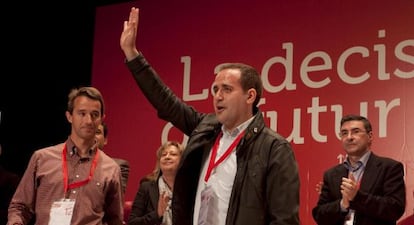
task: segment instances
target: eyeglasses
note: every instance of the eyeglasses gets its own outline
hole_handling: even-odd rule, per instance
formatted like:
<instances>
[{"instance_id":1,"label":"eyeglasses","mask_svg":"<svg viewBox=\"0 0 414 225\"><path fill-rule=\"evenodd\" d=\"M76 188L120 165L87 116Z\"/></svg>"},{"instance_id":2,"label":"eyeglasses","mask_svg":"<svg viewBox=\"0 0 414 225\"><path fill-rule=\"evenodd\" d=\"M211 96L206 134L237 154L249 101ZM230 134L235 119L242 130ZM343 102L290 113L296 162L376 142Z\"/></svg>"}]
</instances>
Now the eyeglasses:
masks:
<instances>
[{"instance_id":1,"label":"eyeglasses","mask_svg":"<svg viewBox=\"0 0 414 225\"><path fill-rule=\"evenodd\" d=\"M347 130L341 130L339 133L339 137L344 138L344 137L348 137L349 134L351 134L351 136L358 136L364 133L367 133L367 131L357 128L353 128L355 129Z\"/></svg>"}]
</instances>

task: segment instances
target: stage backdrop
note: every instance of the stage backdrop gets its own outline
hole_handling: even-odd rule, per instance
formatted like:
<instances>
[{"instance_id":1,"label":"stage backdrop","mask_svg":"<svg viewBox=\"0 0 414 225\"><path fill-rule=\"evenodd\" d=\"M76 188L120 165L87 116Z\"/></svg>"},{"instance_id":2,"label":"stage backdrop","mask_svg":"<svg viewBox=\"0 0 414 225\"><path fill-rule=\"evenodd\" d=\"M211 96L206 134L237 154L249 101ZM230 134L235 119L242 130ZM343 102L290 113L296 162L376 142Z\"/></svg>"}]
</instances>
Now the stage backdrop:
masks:
<instances>
[{"instance_id":1,"label":"stage backdrop","mask_svg":"<svg viewBox=\"0 0 414 225\"><path fill-rule=\"evenodd\" d=\"M265 90L260 107L269 126L287 138L292 144L299 164L301 184L300 213L302 224L306 225L315 224L310 213L318 198L314 185L322 179L323 171L343 161L344 155L338 136L340 117L345 114L352 113L366 115L373 123L374 142L372 149L375 153L402 161L405 165L407 186L407 208L403 218L413 213L414 160L414 0L338 1L232 1L216 0L204 2L190 0L168 1L141 0L137 1L99 7L96 11L92 84L102 91L106 101L106 120L109 126L109 142L105 150L112 156L128 159L131 164L131 171L126 196L126 200L133 200L139 185L139 179L152 170L155 164L155 151L167 139L175 139L185 143L186 137L168 123L157 118L156 113L141 93L124 64L124 57L119 46L119 37L132 6L140 8L138 47L172 90L187 103L202 111L213 112L211 86L216 68L219 64L227 62L243 62L254 66L260 71Z\"/></svg>"}]
</instances>

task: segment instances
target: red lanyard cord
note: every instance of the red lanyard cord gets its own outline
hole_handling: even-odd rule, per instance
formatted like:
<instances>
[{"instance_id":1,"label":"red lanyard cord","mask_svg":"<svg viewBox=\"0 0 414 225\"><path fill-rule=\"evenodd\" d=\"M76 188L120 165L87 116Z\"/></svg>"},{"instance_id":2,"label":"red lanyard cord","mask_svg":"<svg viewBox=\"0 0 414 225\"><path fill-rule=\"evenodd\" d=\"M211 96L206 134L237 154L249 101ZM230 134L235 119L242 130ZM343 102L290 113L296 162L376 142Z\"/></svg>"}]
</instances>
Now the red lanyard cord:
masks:
<instances>
[{"instance_id":1,"label":"red lanyard cord","mask_svg":"<svg viewBox=\"0 0 414 225\"><path fill-rule=\"evenodd\" d=\"M229 156L233 150L238 144L243 136L245 132L246 131L244 131L240 133L232 143L221 157L216 161L215 162L215 158L216 158L220 140L223 135L223 133L221 132L216 139L213 147L212 152L209 163L209 165L204 179L206 183L210 177L213 170L215 168Z\"/></svg>"},{"instance_id":2,"label":"red lanyard cord","mask_svg":"<svg viewBox=\"0 0 414 225\"><path fill-rule=\"evenodd\" d=\"M97 164L98 155L99 151L97 150L92 162L88 178L84 180L77 182L73 182L75 183L68 184L68 172L66 154L67 156L67 147L65 143L62 153L62 159L63 175L64 187L64 191L65 197L68 190L71 189L77 188L87 184L92 178L94 174Z\"/></svg>"}]
</instances>

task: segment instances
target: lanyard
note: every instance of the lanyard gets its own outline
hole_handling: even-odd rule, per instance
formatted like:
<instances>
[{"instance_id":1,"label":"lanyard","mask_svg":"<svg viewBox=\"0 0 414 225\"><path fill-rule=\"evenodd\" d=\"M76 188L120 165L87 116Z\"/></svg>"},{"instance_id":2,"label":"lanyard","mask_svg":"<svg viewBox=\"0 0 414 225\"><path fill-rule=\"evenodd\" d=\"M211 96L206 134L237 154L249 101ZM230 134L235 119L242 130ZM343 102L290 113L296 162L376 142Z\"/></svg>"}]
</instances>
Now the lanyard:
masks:
<instances>
[{"instance_id":1,"label":"lanyard","mask_svg":"<svg viewBox=\"0 0 414 225\"><path fill-rule=\"evenodd\" d=\"M217 153L219 145L219 142L221 138L223 135L223 133L221 132L216 139L215 143L213 147L212 152L210 159L208 168L204 179L206 183L210 177L212 170L215 168L229 156L234 148L235 148L240 141L245 132L246 131L244 131L240 133L232 143L221 157L215 162L215 160Z\"/></svg>"},{"instance_id":2,"label":"lanyard","mask_svg":"<svg viewBox=\"0 0 414 225\"><path fill-rule=\"evenodd\" d=\"M63 175L64 183L64 190L65 196L68 190L68 189L72 189L80 187L87 184L92 178L97 164L98 155L99 151L96 151L96 153L92 162L88 178L84 180L77 182L73 182L75 183L68 184L68 172L66 156L67 154L67 147L65 143L62 153Z\"/></svg>"},{"instance_id":3,"label":"lanyard","mask_svg":"<svg viewBox=\"0 0 414 225\"><path fill-rule=\"evenodd\" d=\"M358 189L359 189L362 178L364 171L362 170L363 168L363 164L360 160L359 162L358 160L357 165L356 167L349 166L351 165L347 163L344 163L344 165L348 170L349 172L353 174L356 180ZM357 175L359 176L356 176Z\"/></svg>"}]
</instances>

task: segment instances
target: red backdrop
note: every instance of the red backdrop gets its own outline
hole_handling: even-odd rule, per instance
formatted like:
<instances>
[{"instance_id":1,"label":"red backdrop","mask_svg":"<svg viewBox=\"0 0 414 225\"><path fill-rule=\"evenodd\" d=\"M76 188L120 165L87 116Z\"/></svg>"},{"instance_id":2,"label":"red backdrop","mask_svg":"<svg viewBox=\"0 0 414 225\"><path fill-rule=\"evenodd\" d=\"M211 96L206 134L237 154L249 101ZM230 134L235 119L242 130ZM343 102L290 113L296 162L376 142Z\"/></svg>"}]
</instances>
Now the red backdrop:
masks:
<instances>
[{"instance_id":1,"label":"red backdrop","mask_svg":"<svg viewBox=\"0 0 414 225\"><path fill-rule=\"evenodd\" d=\"M128 17L130 7L135 6L140 8L138 47L175 93L200 111L213 111L210 89L216 66L222 63L238 61L253 65L260 71L265 87L261 108L269 126L291 140L299 164L301 183L301 203L300 216L303 225L315 224L310 213L317 200L315 185L322 177L323 171L342 161L343 153L337 134L339 121L343 114L356 113L367 116L373 124L374 139L373 152L402 161L405 165L407 186L407 209L404 218L413 213L414 169L414 30L414 4L413 0L339 1L240 1L214 1L203 2L187 0L173 1L142 0L134 2L98 7L96 14L92 84L102 91L107 104L106 119L109 126L109 142L105 150L112 156L128 159L132 165L126 196L127 200L132 200L138 188L139 179L152 170L155 164L155 151L164 140L173 139L185 142L187 138L166 122L158 119L155 111L141 93L124 64L124 57L118 44L123 23Z\"/></svg>"}]
</instances>

